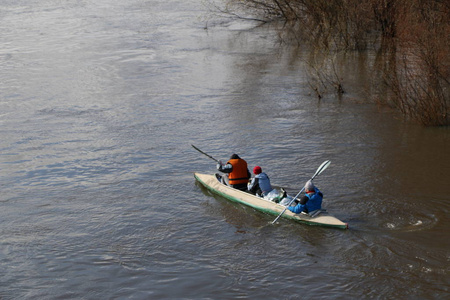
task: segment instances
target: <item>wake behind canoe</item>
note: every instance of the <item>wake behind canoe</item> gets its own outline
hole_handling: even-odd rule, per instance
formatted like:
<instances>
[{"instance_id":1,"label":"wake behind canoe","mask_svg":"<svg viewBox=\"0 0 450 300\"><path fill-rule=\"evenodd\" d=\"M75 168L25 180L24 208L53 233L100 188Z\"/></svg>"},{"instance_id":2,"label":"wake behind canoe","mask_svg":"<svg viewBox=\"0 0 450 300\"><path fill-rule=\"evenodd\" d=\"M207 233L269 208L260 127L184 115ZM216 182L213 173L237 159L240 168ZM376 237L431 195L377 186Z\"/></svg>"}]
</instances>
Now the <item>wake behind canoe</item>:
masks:
<instances>
[{"instance_id":1,"label":"wake behind canoe","mask_svg":"<svg viewBox=\"0 0 450 300\"><path fill-rule=\"evenodd\" d=\"M214 193L232 201L240 203L251 207L257 210L273 215L279 215L284 210L284 206L276 203L230 187L223 184L219 181L215 175L204 174L198 173L194 173L195 179L209 190ZM300 222L306 224L311 225L331 227L344 229L348 229L348 224L343 222L327 213L326 211L322 211L314 216L312 216L305 214L295 214L287 210L282 216L282 217Z\"/></svg>"}]
</instances>

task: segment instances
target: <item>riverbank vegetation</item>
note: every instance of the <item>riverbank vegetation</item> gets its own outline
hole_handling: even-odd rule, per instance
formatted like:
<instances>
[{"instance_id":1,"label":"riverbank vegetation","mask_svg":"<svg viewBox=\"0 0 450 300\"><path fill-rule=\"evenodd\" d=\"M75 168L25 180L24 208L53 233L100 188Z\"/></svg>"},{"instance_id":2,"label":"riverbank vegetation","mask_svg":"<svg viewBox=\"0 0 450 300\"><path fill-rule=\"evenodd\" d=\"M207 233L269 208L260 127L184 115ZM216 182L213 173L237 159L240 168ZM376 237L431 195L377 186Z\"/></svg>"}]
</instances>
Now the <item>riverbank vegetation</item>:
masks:
<instances>
[{"instance_id":1,"label":"riverbank vegetation","mask_svg":"<svg viewBox=\"0 0 450 300\"><path fill-rule=\"evenodd\" d=\"M259 21L265 23L280 23L280 37L286 43L294 43L311 46L313 54L309 60L310 73L316 79L312 81L311 87L320 99L324 85L332 86L337 93L344 93L345 88L335 67L335 58L343 53L355 52L359 54L371 49L376 54L370 67L367 71L371 78L372 85L367 89L373 101L397 108L407 117L425 126L433 126L450 125L450 65L449 61L450 37L450 3L444 0L226 0L226 7L221 11L232 15ZM323 56L328 58L325 66Z\"/></svg>"}]
</instances>

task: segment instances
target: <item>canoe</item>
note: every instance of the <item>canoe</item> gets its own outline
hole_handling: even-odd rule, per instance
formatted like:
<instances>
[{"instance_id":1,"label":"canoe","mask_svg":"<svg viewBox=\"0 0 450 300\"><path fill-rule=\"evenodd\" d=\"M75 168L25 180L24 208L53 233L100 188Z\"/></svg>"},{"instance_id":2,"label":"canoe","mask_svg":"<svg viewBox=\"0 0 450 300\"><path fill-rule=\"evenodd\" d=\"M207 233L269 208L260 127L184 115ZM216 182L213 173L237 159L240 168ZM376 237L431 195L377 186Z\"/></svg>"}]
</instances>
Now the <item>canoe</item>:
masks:
<instances>
[{"instance_id":1,"label":"canoe","mask_svg":"<svg viewBox=\"0 0 450 300\"><path fill-rule=\"evenodd\" d=\"M241 191L225 185L221 183L218 174L212 175L208 174L194 173L194 176L197 181L212 192L229 200L249 206L262 212L277 216L284 210L285 206L259 197L246 192ZM322 209L322 210L313 212L312 214L295 214L288 210L285 211L282 217L296 221L303 224L338 228L343 229L348 229L348 224L341 221L335 217L329 215L327 211Z\"/></svg>"}]
</instances>

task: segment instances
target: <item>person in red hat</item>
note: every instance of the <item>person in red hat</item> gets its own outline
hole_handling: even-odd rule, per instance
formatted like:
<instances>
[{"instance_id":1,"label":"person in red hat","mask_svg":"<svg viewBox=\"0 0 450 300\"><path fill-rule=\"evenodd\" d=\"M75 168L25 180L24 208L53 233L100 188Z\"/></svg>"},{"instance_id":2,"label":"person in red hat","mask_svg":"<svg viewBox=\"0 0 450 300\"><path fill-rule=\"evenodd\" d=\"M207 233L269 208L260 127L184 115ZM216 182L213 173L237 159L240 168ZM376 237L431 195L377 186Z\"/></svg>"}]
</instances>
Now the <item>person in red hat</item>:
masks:
<instances>
[{"instance_id":1,"label":"person in red hat","mask_svg":"<svg viewBox=\"0 0 450 300\"><path fill-rule=\"evenodd\" d=\"M263 197L269 194L273 189L271 185L270 180L267 174L263 172L260 166L255 166L253 170L253 172L255 176L252 180L248 185L248 191L253 194L256 195Z\"/></svg>"}]
</instances>

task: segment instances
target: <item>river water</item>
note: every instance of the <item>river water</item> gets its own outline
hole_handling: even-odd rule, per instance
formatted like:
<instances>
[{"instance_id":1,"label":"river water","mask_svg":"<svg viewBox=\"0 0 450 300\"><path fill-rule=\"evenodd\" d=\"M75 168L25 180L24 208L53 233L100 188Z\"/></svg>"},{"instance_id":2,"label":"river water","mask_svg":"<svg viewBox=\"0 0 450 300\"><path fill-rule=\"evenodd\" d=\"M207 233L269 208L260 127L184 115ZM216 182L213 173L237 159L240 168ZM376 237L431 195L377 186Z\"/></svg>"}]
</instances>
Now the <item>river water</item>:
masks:
<instances>
[{"instance_id":1,"label":"river water","mask_svg":"<svg viewBox=\"0 0 450 300\"><path fill-rule=\"evenodd\" d=\"M397 113L369 103L361 87L368 58L349 58L342 66L347 93L339 98L331 93L319 101L312 93L305 65L307 50L279 45L276 32L266 27L253 28L245 21L211 18L201 0L78 0L19 0L0 3L0 188L0 299L440 299L449 298L450 131L446 128L424 128L404 121ZM246 159L250 167L260 165L276 185L284 186L290 193L296 193L324 160L331 160L331 166L314 181L325 195L324 207L332 214L349 224L349 230L310 227L282 219L275 225L270 225L273 217L214 196L194 181L193 172L214 173L215 162L191 148L191 143L224 162L234 152Z\"/></svg>"}]
</instances>

